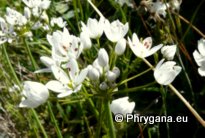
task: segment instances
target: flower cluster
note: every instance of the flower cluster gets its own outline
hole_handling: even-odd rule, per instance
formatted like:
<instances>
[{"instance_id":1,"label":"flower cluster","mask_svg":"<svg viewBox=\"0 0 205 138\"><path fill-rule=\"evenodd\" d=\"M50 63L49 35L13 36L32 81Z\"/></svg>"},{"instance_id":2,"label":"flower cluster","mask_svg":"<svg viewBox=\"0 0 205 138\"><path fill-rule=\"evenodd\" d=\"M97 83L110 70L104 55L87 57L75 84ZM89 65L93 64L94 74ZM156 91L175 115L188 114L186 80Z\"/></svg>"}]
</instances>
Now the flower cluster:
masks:
<instances>
[{"instance_id":1,"label":"flower cluster","mask_svg":"<svg viewBox=\"0 0 205 138\"><path fill-rule=\"evenodd\" d=\"M45 86L36 82L25 82L23 94L28 99L23 98L20 107L36 107L47 100L48 96L42 97L40 92L39 95L41 98L41 102L32 99L29 93L33 93L39 87L42 87L43 93L48 93L48 89L58 94L57 97L62 98L68 96L81 90L84 81L87 81L89 85L93 86L95 92L112 90L113 91L117 90L117 85L116 83L117 79L120 75L120 69L111 62L115 62L111 60L109 54L115 54L117 56L123 55L126 49L126 41L127 41L131 49L136 56L143 59L155 53L160 49L164 57L168 60L173 60L176 50L176 45L164 46L162 44L152 47L152 38L148 37L140 41L136 33L133 34L132 41L128 36L128 40L124 38L128 31L128 23L123 24L118 20L111 22L103 17L98 20L91 18L88 19L87 23L81 22L81 31L79 37L69 33L71 32L65 27L66 23L60 18L52 18L50 22L51 26L57 25L59 28L63 28L63 31L59 30L54 31L52 34L47 34L47 40L51 46L51 56L43 56L39 59L45 64L46 68L36 70L35 73L51 72L56 79L47 82ZM170 84L181 71L181 67L175 65L175 61L168 61L164 63L164 59L158 63L154 72L154 77L159 84L166 85ZM108 53L105 47L99 47L99 43L93 43L93 39L99 41L103 33L111 43L115 45L113 49L113 53ZM25 4L32 10L41 9L46 9L49 5L49 1L41 1L41 5L26 1ZM97 51L96 58L85 62L89 62L85 64L81 64L84 57L89 50L92 50L93 45ZM31 87L32 84L36 84L37 87ZM130 108L130 113L133 109L134 107L132 104L132 110ZM43 5L42 2L46 2Z\"/></svg>"},{"instance_id":2,"label":"flower cluster","mask_svg":"<svg viewBox=\"0 0 205 138\"><path fill-rule=\"evenodd\" d=\"M159 39L150 36L155 36L146 27L147 33L151 35L142 39L139 34L143 34L144 32L138 34L129 28L129 21L133 21L135 18L127 18L122 14L123 23L118 19L113 19L119 16L113 16L113 18L105 18L101 12L94 5L90 0L84 1L89 3L96 11L99 15L99 19L93 18L89 18L89 14L84 14L83 4L78 8L79 2L73 1L74 10L68 11L70 7L69 2L73 0L60 1L60 6L56 6L54 11L67 14L60 16L52 15L53 11L49 9L50 5L54 3L50 0L21 0L24 5L22 12L14 9L7 7L4 16L0 17L0 45L11 70L11 73L15 79L15 85L7 90L13 94L17 91L21 92L19 108L36 108L50 100L59 100L59 103L73 103L74 99L78 99L82 98L84 100L79 100L78 107L82 110L88 107L92 110L97 121L101 121L97 133L98 138L101 132L112 133L114 138L115 129L113 126L113 119L112 114L122 114L125 118L127 113L135 112L135 102L128 98L131 94L127 92L151 85L155 88L161 86L160 91L164 91L163 87L170 88L185 104L195 116L201 120L186 100L174 87L172 83L182 70L182 66L178 65L179 53L177 43L172 37L172 31L169 30L169 24L164 24L164 22L159 22L158 30L160 35ZM165 21L168 13L174 13L180 9L181 0L158 1L148 0L141 0L140 5L136 6L134 0L116 0L110 2L113 7L118 7L122 13L124 8L128 12L128 7L138 12L144 8L144 16L149 12L148 16L156 21ZM25 77L18 80L19 74L16 74L7 54L7 44L18 44L27 48L19 52L27 52L28 56L31 61L33 71L31 76L37 80L32 81ZM201 38L198 42L198 48L193 52L193 56L198 66L199 75L205 76L205 39ZM133 84L129 83L135 81L140 77L149 71L153 71L152 79L156 82L134 88L130 88ZM51 112L51 119L55 121L55 117L51 108L54 103L48 102L47 104L49 112ZM141 62L147 63L149 69L138 73L141 69ZM87 119L86 121L91 121L87 116L91 113L82 111L83 118ZM34 59L41 54L39 61L43 63L42 67L37 65L38 61ZM34 55L33 50L38 48L42 48L40 52ZM57 121L55 127L56 131L60 132ZM66 19L76 16L74 22ZM61 3L65 4L61 11L56 10L61 8ZM166 99L161 92L163 102ZM61 110L65 110L60 106L56 105ZM35 119L38 119L33 109ZM119 97L125 92L126 96ZM170 36L166 35L166 31L170 33ZM142 21L145 26L147 22ZM105 132L100 130L105 128ZM183 65L180 59L180 65ZM103 118L107 117L108 121ZM24 80L23 83L19 80ZM84 101L87 104L83 105ZM107 125L109 130L106 130ZM148 60L152 61L151 64ZM80 13L78 18L78 12ZM79 27L73 30L77 26Z\"/></svg>"}]
</instances>

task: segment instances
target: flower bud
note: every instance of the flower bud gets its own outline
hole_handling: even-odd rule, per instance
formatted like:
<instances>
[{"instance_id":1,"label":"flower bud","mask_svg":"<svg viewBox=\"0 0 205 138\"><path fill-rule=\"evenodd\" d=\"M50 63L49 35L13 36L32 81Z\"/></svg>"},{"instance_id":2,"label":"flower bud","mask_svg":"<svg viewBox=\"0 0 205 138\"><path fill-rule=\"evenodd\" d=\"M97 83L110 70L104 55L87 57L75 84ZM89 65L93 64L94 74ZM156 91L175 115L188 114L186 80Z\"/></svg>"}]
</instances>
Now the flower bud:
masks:
<instances>
[{"instance_id":1,"label":"flower bud","mask_svg":"<svg viewBox=\"0 0 205 138\"><path fill-rule=\"evenodd\" d=\"M120 71L118 67L114 67L112 70L113 74L114 72L117 78L120 76Z\"/></svg>"},{"instance_id":2,"label":"flower bud","mask_svg":"<svg viewBox=\"0 0 205 138\"><path fill-rule=\"evenodd\" d=\"M98 62L101 67L103 67L107 66L109 62L109 58L107 53L105 49L103 48L101 48L98 53Z\"/></svg>"},{"instance_id":3,"label":"flower bud","mask_svg":"<svg viewBox=\"0 0 205 138\"><path fill-rule=\"evenodd\" d=\"M163 54L164 58L166 58L168 60L173 60L174 56L176 52L176 45L169 45L171 46L166 46L162 47L161 52Z\"/></svg>"},{"instance_id":4,"label":"flower bud","mask_svg":"<svg viewBox=\"0 0 205 138\"><path fill-rule=\"evenodd\" d=\"M98 80L100 76L100 74L98 70L92 66L90 65L88 69L89 69L88 74L89 79L92 80Z\"/></svg>"},{"instance_id":5,"label":"flower bud","mask_svg":"<svg viewBox=\"0 0 205 138\"><path fill-rule=\"evenodd\" d=\"M90 39L86 32L81 32L80 36L81 44L83 45L83 49L90 49L92 44Z\"/></svg>"},{"instance_id":6,"label":"flower bud","mask_svg":"<svg viewBox=\"0 0 205 138\"><path fill-rule=\"evenodd\" d=\"M125 52L126 46L126 41L123 37L123 39L120 39L117 43L115 47L115 52L117 55L121 55Z\"/></svg>"},{"instance_id":7,"label":"flower bud","mask_svg":"<svg viewBox=\"0 0 205 138\"><path fill-rule=\"evenodd\" d=\"M108 86L106 82L102 82L99 87L100 87L100 89L104 91L104 90L108 89Z\"/></svg>"},{"instance_id":8,"label":"flower bud","mask_svg":"<svg viewBox=\"0 0 205 138\"><path fill-rule=\"evenodd\" d=\"M117 77L116 74L111 71L108 71L107 74L107 80L110 82L114 82L115 81Z\"/></svg>"}]
</instances>

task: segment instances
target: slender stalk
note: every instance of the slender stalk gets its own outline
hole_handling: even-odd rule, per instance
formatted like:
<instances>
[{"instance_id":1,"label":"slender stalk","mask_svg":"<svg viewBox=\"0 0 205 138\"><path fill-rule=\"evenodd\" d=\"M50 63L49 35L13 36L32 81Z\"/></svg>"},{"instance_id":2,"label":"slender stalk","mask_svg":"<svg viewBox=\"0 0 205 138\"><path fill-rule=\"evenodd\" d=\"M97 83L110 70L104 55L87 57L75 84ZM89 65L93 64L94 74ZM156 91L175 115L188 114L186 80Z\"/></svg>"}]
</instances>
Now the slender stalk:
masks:
<instances>
[{"instance_id":1,"label":"slender stalk","mask_svg":"<svg viewBox=\"0 0 205 138\"><path fill-rule=\"evenodd\" d=\"M8 63L8 65L15 80L19 87L20 85L21 87L21 84L17 76L13 67L11 63L7 52L6 49L5 45L3 45L2 48L3 48L3 52L5 56L6 60Z\"/></svg>"},{"instance_id":2,"label":"slender stalk","mask_svg":"<svg viewBox=\"0 0 205 138\"><path fill-rule=\"evenodd\" d=\"M181 20L190 25L191 29L192 28L200 35L204 38L205 38L205 34L204 34L195 26L189 21L185 18L179 14L175 12L173 13L176 14Z\"/></svg>"},{"instance_id":3,"label":"slender stalk","mask_svg":"<svg viewBox=\"0 0 205 138\"><path fill-rule=\"evenodd\" d=\"M204 128L205 126L205 122L202 117L197 113L199 112L196 112L196 111L189 103L178 91L173 85L170 84L168 85L169 87L178 97L187 107L199 122Z\"/></svg>"},{"instance_id":4,"label":"slender stalk","mask_svg":"<svg viewBox=\"0 0 205 138\"><path fill-rule=\"evenodd\" d=\"M163 87L164 86L161 86L161 90L162 100L163 104L162 105L162 109L165 116L167 116L167 112L166 103L166 92ZM170 138L169 130L170 126L169 128L169 124L170 123L166 122L167 136L167 138Z\"/></svg>"},{"instance_id":5,"label":"slender stalk","mask_svg":"<svg viewBox=\"0 0 205 138\"><path fill-rule=\"evenodd\" d=\"M83 109L83 107L82 102L78 103L80 104L80 108L83 115L83 119L84 119L86 127L87 127L88 133L90 138L94 138L93 137L89 124L88 118L87 118Z\"/></svg>"},{"instance_id":6,"label":"slender stalk","mask_svg":"<svg viewBox=\"0 0 205 138\"><path fill-rule=\"evenodd\" d=\"M115 128L114 125L112 115L112 113L110 109L110 100L106 99L104 99L104 104L105 110L107 114L108 119L107 117L108 121L109 133L109 137L112 138L116 138Z\"/></svg>"},{"instance_id":7,"label":"slender stalk","mask_svg":"<svg viewBox=\"0 0 205 138\"><path fill-rule=\"evenodd\" d=\"M56 119L53 112L51 107L51 103L48 101L47 103L48 109L50 113L51 119L54 124L57 134L57 137L59 138L63 138L63 136L62 135L59 127Z\"/></svg>"},{"instance_id":8,"label":"slender stalk","mask_svg":"<svg viewBox=\"0 0 205 138\"><path fill-rule=\"evenodd\" d=\"M36 121L37 121L37 123L39 126L44 136L44 138L48 138L48 136L44 128L41 123L35 110L33 109L31 109L32 112Z\"/></svg>"},{"instance_id":9,"label":"slender stalk","mask_svg":"<svg viewBox=\"0 0 205 138\"><path fill-rule=\"evenodd\" d=\"M97 138L100 137L101 129L102 124L103 120L103 114L102 116L103 112L103 99L99 99L98 103L99 101L99 113L98 124L97 128L96 135Z\"/></svg>"},{"instance_id":10,"label":"slender stalk","mask_svg":"<svg viewBox=\"0 0 205 138\"><path fill-rule=\"evenodd\" d=\"M134 79L143 75L151 70L153 68L150 68L138 74L127 79L122 81L123 82L120 82L118 86L119 86L125 83Z\"/></svg>"},{"instance_id":11,"label":"slender stalk","mask_svg":"<svg viewBox=\"0 0 205 138\"><path fill-rule=\"evenodd\" d=\"M103 15L98 9L91 1L92 0L87 0L89 4L90 4L100 17L105 18Z\"/></svg>"},{"instance_id":12,"label":"slender stalk","mask_svg":"<svg viewBox=\"0 0 205 138\"><path fill-rule=\"evenodd\" d=\"M191 112L202 126L205 127L205 121L203 119L198 113L189 103L180 93L172 84L169 84L168 86L177 96L185 105ZM151 68L154 70L154 67L149 63L150 62L145 59L145 58L141 59Z\"/></svg>"},{"instance_id":13,"label":"slender stalk","mask_svg":"<svg viewBox=\"0 0 205 138\"><path fill-rule=\"evenodd\" d=\"M34 59L30 49L26 40L26 38L24 38L23 41L26 48L26 50L28 53L30 59L33 67L35 71L37 69L37 65Z\"/></svg>"}]
</instances>

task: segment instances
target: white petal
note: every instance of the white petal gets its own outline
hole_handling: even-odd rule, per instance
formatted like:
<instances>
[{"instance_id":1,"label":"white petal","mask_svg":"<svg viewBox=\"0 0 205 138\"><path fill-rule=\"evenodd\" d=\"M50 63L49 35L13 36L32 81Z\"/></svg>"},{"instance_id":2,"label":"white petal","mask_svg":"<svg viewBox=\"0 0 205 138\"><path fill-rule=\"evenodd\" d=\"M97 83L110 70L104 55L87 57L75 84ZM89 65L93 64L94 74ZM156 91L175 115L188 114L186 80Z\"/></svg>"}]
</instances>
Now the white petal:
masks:
<instances>
[{"instance_id":1,"label":"white petal","mask_svg":"<svg viewBox=\"0 0 205 138\"><path fill-rule=\"evenodd\" d=\"M117 43L115 47L115 53L118 55L122 55L124 52L126 48L126 41L123 37L123 39L120 39Z\"/></svg>"},{"instance_id":2,"label":"white petal","mask_svg":"<svg viewBox=\"0 0 205 138\"><path fill-rule=\"evenodd\" d=\"M51 69L56 79L63 83L64 84L66 84L71 81L70 80L68 77L68 76L60 67L56 66L51 66Z\"/></svg>"},{"instance_id":3,"label":"white petal","mask_svg":"<svg viewBox=\"0 0 205 138\"><path fill-rule=\"evenodd\" d=\"M80 74L76 77L74 81L76 85L78 85L82 83L86 77L88 72L88 69L86 68L82 70L81 70Z\"/></svg>"},{"instance_id":4,"label":"white petal","mask_svg":"<svg viewBox=\"0 0 205 138\"><path fill-rule=\"evenodd\" d=\"M145 57L147 57L153 54L159 50L159 49L164 45L160 44L156 46L155 46L152 48L150 50L146 55Z\"/></svg>"},{"instance_id":5,"label":"white petal","mask_svg":"<svg viewBox=\"0 0 205 138\"><path fill-rule=\"evenodd\" d=\"M70 90L69 91L58 94L57 98L58 97L59 98L63 98L72 94L73 92L74 91Z\"/></svg>"},{"instance_id":6,"label":"white petal","mask_svg":"<svg viewBox=\"0 0 205 138\"><path fill-rule=\"evenodd\" d=\"M49 81L46 85L46 86L48 89L53 91L54 92L58 93L62 93L66 92L70 90L66 85L61 83L61 82L53 80Z\"/></svg>"},{"instance_id":7,"label":"white petal","mask_svg":"<svg viewBox=\"0 0 205 138\"><path fill-rule=\"evenodd\" d=\"M49 67L54 64L54 60L52 58L45 56L41 56L40 58L41 62L42 62L48 67Z\"/></svg>"},{"instance_id":8,"label":"white petal","mask_svg":"<svg viewBox=\"0 0 205 138\"><path fill-rule=\"evenodd\" d=\"M43 68L45 69L40 69L35 71L34 73L39 73L52 72L51 68Z\"/></svg>"},{"instance_id":9,"label":"white petal","mask_svg":"<svg viewBox=\"0 0 205 138\"><path fill-rule=\"evenodd\" d=\"M201 55L204 56L205 56L205 39L200 39L198 42L198 49Z\"/></svg>"},{"instance_id":10,"label":"white petal","mask_svg":"<svg viewBox=\"0 0 205 138\"><path fill-rule=\"evenodd\" d=\"M152 38L150 37L148 37L143 40L143 45L146 49L150 49L152 45Z\"/></svg>"}]
</instances>

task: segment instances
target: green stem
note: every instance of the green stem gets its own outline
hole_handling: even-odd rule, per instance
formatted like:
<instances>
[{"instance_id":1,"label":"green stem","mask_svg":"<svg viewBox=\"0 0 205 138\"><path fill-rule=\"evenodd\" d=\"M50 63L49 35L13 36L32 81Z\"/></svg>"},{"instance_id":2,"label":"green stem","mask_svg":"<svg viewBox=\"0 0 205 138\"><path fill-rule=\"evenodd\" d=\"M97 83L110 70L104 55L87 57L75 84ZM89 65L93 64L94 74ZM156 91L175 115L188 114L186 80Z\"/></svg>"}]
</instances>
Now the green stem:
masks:
<instances>
[{"instance_id":1,"label":"green stem","mask_svg":"<svg viewBox=\"0 0 205 138\"><path fill-rule=\"evenodd\" d=\"M148 69L134 76L122 81L123 82L120 82L118 86L122 85L123 84L136 78L139 77L148 72L153 69L151 68Z\"/></svg>"},{"instance_id":2,"label":"green stem","mask_svg":"<svg viewBox=\"0 0 205 138\"><path fill-rule=\"evenodd\" d=\"M153 85L157 83L156 82L155 80L154 82L148 83L144 85L131 88L126 88L125 90L121 90L112 92L112 95L117 94L127 93L132 92L136 92L138 90L148 89L148 87ZM158 91L158 90L159 89L155 90ZM153 89L152 87L151 89Z\"/></svg>"},{"instance_id":3,"label":"green stem","mask_svg":"<svg viewBox=\"0 0 205 138\"><path fill-rule=\"evenodd\" d=\"M61 133L60 129L58 125L58 123L55 117L51 107L51 103L48 101L47 103L48 109L50 113L51 119L54 124L57 134L58 138L63 138L62 134Z\"/></svg>"},{"instance_id":4,"label":"green stem","mask_svg":"<svg viewBox=\"0 0 205 138\"><path fill-rule=\"evenodd\" d=\"M108 121L109 135L110 138L116 138L115 128L114 125L113 121L112 114L110 107L110 100L106 99L105 98L104 103L105 110L107 114L108 119L107 117Z\"/></svg>"},{"instance_id":5,"label":"green stem","mask_svg":"<svg viewBox=\"0 0 205 138\"><path fill-rule=\"evenodd\" d=\"M26 38L24 38L23 41L26 48L26 52L27 51L32 64L32 65L35 71L37 69L37 65L33 57L30 49L26 40Z\"/></svg>"},{"instance_id":6,"label":"green stem","mask_svg":"<svg viewBox=\"0 0 205 138\"><path fill-rule=\"evenodd\" d=\"M37 123L39 126L44 136L44 138L48 138L48 136L44 128L41 123L35 110L33 109L31 109L32 112L36 121L37 121Z\"/></svg>"},{"instance_id":7,"label":"green stem","mask_svg":"<svg viewBox=\"0 0 205 138\"><path fill-rule=\"evenodd\" d=\"M161 86L161 90L162 100L163 104L162 105L162 109L165 116L167 116L166 102L166 92L163 87L164 86ZM169 129L169 124L170 123L166 122L167 136L167 138L170 138Z\"/></svg>"},{"instance_id":8,"label":"green stem","mask_svg":"<svg viewBox=\"0 0 205 138\"><path fill-rule=\"evenodd\" d=\"M102 116L103 112L103 100L102 99L98 99L101 101L98 101L99 105L99 111L98 124L96 133L96 137L99 138L100 136L102 123L103 121L103 114Z\"/></svg>"},{"instance_id":9,"label":"green stem","mask_svg":"<svg viewBox=\"0 0 205 138\"><path fill-rule=\"evenodd\" d=\"M3 52L5 56L6 60L8 63L8 65L15 80L19 87L20 85L21 87L21 84L17 76L13 67L11 63L7 52L6 49L5 45L3 45L2 48L3 48Z\"/></svg>"}]
</instances>

